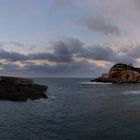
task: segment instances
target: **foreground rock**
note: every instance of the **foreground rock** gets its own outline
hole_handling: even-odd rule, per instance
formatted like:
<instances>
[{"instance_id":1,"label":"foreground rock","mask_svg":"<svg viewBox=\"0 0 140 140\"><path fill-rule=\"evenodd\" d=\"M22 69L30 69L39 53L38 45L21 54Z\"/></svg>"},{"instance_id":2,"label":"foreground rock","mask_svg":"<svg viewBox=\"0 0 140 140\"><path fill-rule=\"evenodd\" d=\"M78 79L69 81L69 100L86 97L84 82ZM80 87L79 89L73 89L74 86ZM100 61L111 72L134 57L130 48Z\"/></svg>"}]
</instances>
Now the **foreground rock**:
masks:
<instances>
[{"instance_id":1,"label":"foreground rock","mask_svg":"<svg viewBox=\"0 0 140 140\"><path fill-rule=\"evenodd\" d=\"M140 68L133 67L132 65L122 64L123 63L120 63L116 64L110 69L108 73L105 74L101 74L103 75L93 80L90 81L94 82L104 82L119 83L140 83Z\"/></svg>"},{"instance_id":2,"label":"foreground rock","mask_svg":"<svg viewBox=\"0 0 140 140\"><path fill-rule=\"evenodd\" d=\"M33 100L41 98L47 98L47 94L46 96L45 92L46 91L48 87L46 86L35 84L34 84L32 80L23 78L9 77L1 76L0 79L0 100L5 100L20 101L24 101L29 100L27 99Z\"/></svg>"}]
</instances>

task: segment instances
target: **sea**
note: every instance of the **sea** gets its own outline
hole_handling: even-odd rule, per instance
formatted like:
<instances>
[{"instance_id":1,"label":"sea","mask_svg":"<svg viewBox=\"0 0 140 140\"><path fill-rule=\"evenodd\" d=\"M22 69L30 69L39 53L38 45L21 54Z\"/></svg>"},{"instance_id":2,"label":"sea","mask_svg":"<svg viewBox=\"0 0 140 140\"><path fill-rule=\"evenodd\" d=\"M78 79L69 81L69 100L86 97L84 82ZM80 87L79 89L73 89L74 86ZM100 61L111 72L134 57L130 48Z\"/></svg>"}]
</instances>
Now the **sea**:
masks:
<instances>
[{"instance_id":1,"label":"sea","mask_svg":"<svg viewBox=\"0 0 140 140\"><path fill-rule=\"evenodd\" d=\"M102 83L90 82L91 79L85 78L33 78L34 82L39 84L48 85L48 90L46 94L48 95L48 99L41 99L33 101L22 102L4 101L0 101L0 140L139 140L140 138L140 84L120 84Z\"/></svg>"}]
</instances>

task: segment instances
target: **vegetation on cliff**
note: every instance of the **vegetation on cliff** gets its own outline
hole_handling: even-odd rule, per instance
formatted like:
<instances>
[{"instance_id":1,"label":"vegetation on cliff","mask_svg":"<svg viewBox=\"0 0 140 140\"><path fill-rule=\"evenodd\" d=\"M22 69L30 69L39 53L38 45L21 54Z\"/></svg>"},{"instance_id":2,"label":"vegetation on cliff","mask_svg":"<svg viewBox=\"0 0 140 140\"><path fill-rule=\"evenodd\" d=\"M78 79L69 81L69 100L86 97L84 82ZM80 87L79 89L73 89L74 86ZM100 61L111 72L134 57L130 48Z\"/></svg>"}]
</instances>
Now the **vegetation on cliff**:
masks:
<instances>
[{"instance_id":1,"label":"vegetation on cliff","mask_svg":"<svg viewBox=\"0 0 140 140\"><path fill-rule=\"evenodd\" d=\"M135 67L131 64L128 64L119 63L115 64L112 68L122 68L122 69L135 71L140 73L140 68Z\"/></svg>"}]
</instances>

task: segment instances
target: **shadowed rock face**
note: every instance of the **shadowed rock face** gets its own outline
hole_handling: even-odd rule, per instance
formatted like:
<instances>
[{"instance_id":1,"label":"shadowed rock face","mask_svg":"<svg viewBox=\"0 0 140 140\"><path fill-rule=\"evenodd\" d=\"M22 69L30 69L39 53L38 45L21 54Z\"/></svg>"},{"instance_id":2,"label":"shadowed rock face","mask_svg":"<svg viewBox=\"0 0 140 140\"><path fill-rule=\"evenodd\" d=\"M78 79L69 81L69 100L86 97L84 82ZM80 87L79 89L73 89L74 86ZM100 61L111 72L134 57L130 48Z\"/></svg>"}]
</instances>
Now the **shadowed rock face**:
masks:
<instances>
[{"instance_id":1,"label":"shadowed rock face","mask_svg":"<svg viewBox=\"0 0 140 140\"><path fill-rule=\"evenodd\" d=\"M45 92L46 91L48 87L43 85L33 84L33 81L29 79L22 78L10 77L0 77L0 100L4 100L21 101L25 101L29 99L32 100L43 98L47 98L47 94L46 96Z\"/></svg>"},{"instance_id":2,"label":"shadowed rock face","mask_svg":"<svg viewBox=\"0 0 140 140\"><path fill-rule=\"evenodd\" d=\"M105 76L105 74L100 77L97 78L91 81L102 82L106 82L121 83L140 83L140 68L137 68L130 65L124 64L119 63L119 64L114 65L109 71Z\"/></svg>"}]
</instances>

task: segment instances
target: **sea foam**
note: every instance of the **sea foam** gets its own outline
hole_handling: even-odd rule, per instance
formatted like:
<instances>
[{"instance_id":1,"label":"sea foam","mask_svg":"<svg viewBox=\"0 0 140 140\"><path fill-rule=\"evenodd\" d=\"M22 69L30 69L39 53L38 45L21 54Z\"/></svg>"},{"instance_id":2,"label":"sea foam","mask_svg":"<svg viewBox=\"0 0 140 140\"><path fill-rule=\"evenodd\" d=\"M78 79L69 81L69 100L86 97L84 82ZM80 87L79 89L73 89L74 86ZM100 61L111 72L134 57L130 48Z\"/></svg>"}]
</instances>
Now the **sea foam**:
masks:
<instances>
[{"instance_id":1,"label":"sea foam","mask_svg":"<svg viewBox=\"0 0 140 140\"><path fill-rule=\"evenodd\" d=\"M81 82L78 84L86 84L97 85L104 84L102 85L106 84L109 85L107 84L111 84L113 83L109 83L97 82Z\"/></svg>"},{"instance_id":2,"label":"sea foam","mask_svg":"<svg viewBox=\"0 0 140 140\"><path fill-rule=\"evenodd\" d=\"M128 91L124 91L123 94L130 95L128 94L132 95L130 94L135 95L139 95L140 94L140 90L130 90Z\"/></svg>"}]
</instances>

